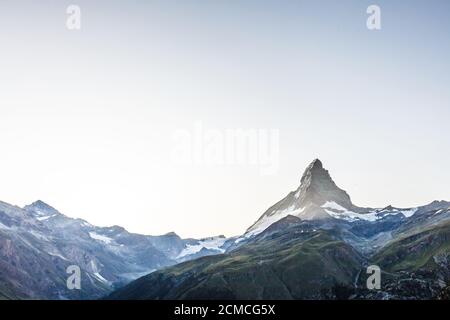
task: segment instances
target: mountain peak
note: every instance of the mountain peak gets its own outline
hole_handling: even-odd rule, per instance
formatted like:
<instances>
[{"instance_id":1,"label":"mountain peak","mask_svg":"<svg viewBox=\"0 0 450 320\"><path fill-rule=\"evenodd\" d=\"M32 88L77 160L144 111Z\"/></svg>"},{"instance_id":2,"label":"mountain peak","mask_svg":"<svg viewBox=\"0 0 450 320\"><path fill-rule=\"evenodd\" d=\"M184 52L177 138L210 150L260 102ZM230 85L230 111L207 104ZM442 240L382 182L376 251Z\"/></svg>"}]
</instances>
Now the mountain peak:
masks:
<instances>
[{"instance_id":1,"label":"mountain peak","mask_svg":"<svg viewBox=\"0 0 450 320\"><path fill-rule=\"evenodd\" d=\"M302 181L303 180L305 176L309 175L318 174L323 174L328 173L328 171L324 169L322 162L318 159L314 159L307 167L304 172L302 177Z\"/></svg>"},{"instance_id":2,"label":"mountain peak","mask_svg":"<svg viewBox=\"0 0 450 320\"><path fill-rule=\"evenodd\" d=\"M37 209L48 210L57 210L43 201L42 200L38 200L27 206L25 207L32 207Z\"/></svg>"},{"instance_id":3,"label":"mountain peak","mask_svg":"<svg viewBox=\"0 0 450 320\"><path fill-rule=\"evenodd\" d=\"M328 171L324 168L322 163L319 159L315 159L306 169L302 176L300 186L297 190L295 195L301 205L304 206L309 203L311 203L320 206L329 201L333 201L346 208L352 208L353 205L348 194L337 186L331 177Z\"/></svg>"},{"instance_id":4,"label":"mountain peak","mask_svg":"<svg viewBox=\"0 0 450 320\"><path fill-rule=\"evenodd\" d=\"M296 191L289 193L286 197L275 204L266 211L247 231L247 237L258 233L265 229L273 223L289 215L293 215L305 220L329 218L329 214L321 208L324 205L338 207L349 210L359 210L352 203L349 195L335 184L328 171L324 168L322 162L318 159L314 159L305 170L302 176L300 185Z\"/></svg>"},{"instance_id":5,"label":"mountain peak","mask_svg":"<svg viewBox=\"0 0 450 320\"><path fill-rule=\"evenodd\" d=\"M163 235L165 237L178 237L178 235L174 232L169 232Z\"/></svg>"},{"instance_id":6,"label":"mountain peak","mask_svg":"<svg viewBox=\"0 0 450 320\"><path fill-rule=\"evenodd\" d=\"M43 201L41 200L37 200L31 204L24 207L24 211L25 210L29 212L33 212L38 215L55 214L60 214L57 210Z\"/></svg>"},{"instance_id":7,"label":"mountain peak","mask_svg":"<svg viewBox=\"0 0 450 320\"><path fill-rule=\"evenodd\" d=\"M317 159L314 159L308 167L313 168L323 168L323 165L320 159L316 158Z\"/></svg>"},{"instance_id":8,"label":"mountain peak","mask_svg":"<svg viewBox=\"0 0 450 320\"><path fill-rule=\"evenodd\" d=\"M44 207L51 208L51 206L46 203L45 202L41 200L38 200L34 202L29 206Z\"/></svg>"}]
</instances>

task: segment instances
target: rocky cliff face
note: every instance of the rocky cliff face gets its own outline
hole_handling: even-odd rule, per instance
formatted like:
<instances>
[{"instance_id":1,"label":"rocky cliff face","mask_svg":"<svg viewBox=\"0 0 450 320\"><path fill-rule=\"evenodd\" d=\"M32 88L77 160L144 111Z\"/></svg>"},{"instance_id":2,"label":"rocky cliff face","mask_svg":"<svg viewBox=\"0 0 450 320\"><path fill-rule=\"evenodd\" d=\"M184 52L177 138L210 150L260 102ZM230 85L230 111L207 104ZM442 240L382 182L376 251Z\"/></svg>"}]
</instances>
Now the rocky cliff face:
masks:
<instances>
[{"instance_id":1,"label":"rocky cliff face","mask_svg":"<svg viewBox=\"0 0 450 320\"><path fill-rule=\"evenodd\" d=\"M311 205L321 206L327 202L332 201L347 209L353 209L354 207L348 194L343 190L338 187L332 179L328 171L323 168L322 162L318 159L316 159L307 167L301 179L300 187L295 191L295 199L297 199L298 207L304 207Z\"/></svg>"}]
</instances>

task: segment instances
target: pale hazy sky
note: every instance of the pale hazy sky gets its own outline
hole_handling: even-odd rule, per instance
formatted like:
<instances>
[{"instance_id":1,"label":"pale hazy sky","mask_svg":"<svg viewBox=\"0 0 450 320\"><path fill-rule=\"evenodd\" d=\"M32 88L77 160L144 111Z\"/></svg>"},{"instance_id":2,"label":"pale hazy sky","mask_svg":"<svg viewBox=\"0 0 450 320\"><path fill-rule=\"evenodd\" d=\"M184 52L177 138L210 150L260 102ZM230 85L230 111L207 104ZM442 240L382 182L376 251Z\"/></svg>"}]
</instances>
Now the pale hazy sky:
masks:
<instances>
[{"instance_id":1,"label":"pale hazy sky","mask_svg":"<svg viewBox=\"0 0 450 320\"><path fill-rule=\"evenodd\" d=\"M22 206L38 199L44 200L69 216L83 218L97 225L121 225L134 232L159 235L173 230L184 237L241 234L270 206L298 186L303 169L316 157L320 158L338 185L348 191L356 205L376 207L390 205L406 207L424 204L436 199L450 200L450 36L450 1L258 1L254 0L112 1L0 1L0 200ZM280 135L279 172L264 177L255 166L175 165L171 160L173 132L178 129L191 130L198 121L209 129L278 129ZM382 9L382 31L369 31L366 27L366 7L377 3ZM82 30L68 31L65 25L68 4L78 4L82 11Z\"/></svg>"}]
</instances>

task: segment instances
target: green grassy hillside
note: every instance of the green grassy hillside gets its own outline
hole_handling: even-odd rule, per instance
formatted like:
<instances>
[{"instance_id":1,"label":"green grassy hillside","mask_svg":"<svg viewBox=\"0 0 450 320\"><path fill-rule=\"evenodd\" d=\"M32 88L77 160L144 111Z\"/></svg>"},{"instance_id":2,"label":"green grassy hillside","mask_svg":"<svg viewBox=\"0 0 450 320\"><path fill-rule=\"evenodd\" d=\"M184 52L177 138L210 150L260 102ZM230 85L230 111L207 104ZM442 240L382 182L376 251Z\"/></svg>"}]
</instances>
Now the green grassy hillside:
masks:
<instances>
[{"instance_id":1,"label":"green grassy hillside","mask_svg":"<svg viewBox=\"0 0 450 320\"><path fill-rule=\"evenodd\" d=\"M410 271L416 271L420 269L425 269L432 270L439 268L450 260L450 221L445 223L432 227L422 231L408 234L401 237L388 245L375 255L373 260L379 265L383 267L385 270L393 272L405 270Z\"/></svg>"},{"instance_id":2,"label":"green grassy hillside","mask_svg":"<svg viewBox=\"0 0 450 320\"><path fill-rule=\"evenodd\" d=\"M337 240L331 235L325 231L312 231L292 237L293 233L286 233L273 238L249 244L231 253L217 256L207 257L188 262L153 273L136 281L112 294L109 299L213 299L217 298L226 299L309 299L329 297L336 298L339 294L336 289L342 287L351 287L356 276L360 270L363 259L352 247L342 241Z\"/></svg>"}]
</instances>

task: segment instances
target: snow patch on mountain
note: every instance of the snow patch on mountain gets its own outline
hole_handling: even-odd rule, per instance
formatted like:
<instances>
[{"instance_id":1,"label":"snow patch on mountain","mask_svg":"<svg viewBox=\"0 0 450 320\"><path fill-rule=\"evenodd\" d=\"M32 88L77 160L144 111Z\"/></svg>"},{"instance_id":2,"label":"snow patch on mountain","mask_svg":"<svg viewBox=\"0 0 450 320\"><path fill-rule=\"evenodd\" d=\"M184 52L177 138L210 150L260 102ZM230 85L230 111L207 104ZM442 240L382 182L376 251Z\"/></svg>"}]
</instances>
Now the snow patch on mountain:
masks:
<instances>
[{"instance_id":1,"label":"snow patch on mountain","mask_svg":"<svg viewBox=\"0 0 450 320\"><path fill-rule=\"evenodd\" d=\"M5 225L0 222L0 229L7 230L11 230L11 228Z\"/></svg>"},{"instance_id":2,"label":"snow patch on mountain","mask_svg":"<svg viewBox=\"0 0 450 320\"><path fill-rule=\"evenodd\" d=\"M203 249L216 250L222 253L226 251L225 250L221 248L224 244L227 238L223 237L211 237L213 238L208 238L199 240L198 243L192 245L188 244L186 246L180 253L176 258L177 259L200 252Z\"/></svg>"},{"instance_id":3,"label":"snow patch on mountain","mask_svg":"<svg viewBox=\"0 0 450 320\"><path fill-rule=\"evenodd\" d=\"M58 215L54 214L53 215L45 216L41 216L37 217L37 220L42 221L44 221L54 217Z\"/></svg>"},{"instance_id":4,"label":"snow patch on mountain","mask_svg":"<svg viewBox=\"0 0 450 320\"><path fill-rule=\"evenodd\" d=\"M298 216L305 210L302 208L294 209L294 205L293 205L283 210L274 211L272 215L265 216L259 221L249 230L240 238L235 241L236 244L242 241L258 234L262 232L274 223L290 215L294 216Z\"/></svg>"},{"instance_id":5,"label":"snow patch on mountain","mask_svg":"<svg viewBox=\"0 0 450 320\"><path fill-rule=\"evenodd\" d=\"M328 201L321 206L328 214L334 218L353 222L358 220L377 221L376 212L371 212L364 214L357 213L349 210L341 206L333 201Z\"/></svg>"},{"instance_id":6,"label":"snow patch on mountain","mask_svg":"<svg viewBox=\"0 0 450 320\"><path fill-rule=\"evenodd\" d=\"M47 242L51 241L51 237L47 236L41 232L39 232L35 230L29 230L28 232L36 238L42 240L46 241Z\"/></svg>"},{"instance_id":7,"label":"snow patch on mountain","mask_svg":"<svg viewBox=\"0 0 450 320\"><path fill-rule=\"evenodd\" d=\"M404 216L408 218L412 216L417 212L418 208L410 208L412 209L402 210L401 212Z\"/></svg>"},{"instance_id":8,"label":"snow patch on mountain","mask_svg":"<svg viewBox=\"0 0 450 320\"><path fill-rule=\"evenodd\" d=\"M51 252L47 252L49 255L60 258L66 261L70 261L68 259L60 254Z\"/></svg>"},{"instance_id":9,"label":"snow patch on mountain","mask_svg":"<svg viewBox=\"0 0 450 320\"><path fill-rule=\"evenodd\" d=\"M401 214L407 218L411 217L419 208L402 209L392 208L377 209L370 211L366 213L357 213L349 210L332 201L328 201L321 206L328 214L334 218L339 219L345 220L351 222L359 220L363 220L373 222L381 219L389 215L396 215Z\"/></svg>"},{"instance_id":10,"label":"snow patch on mountain","mask_svg":"<svg viewBox=\"0 0 450 320\"><path fill-rule=\"evenodd\" d=\"M108 284L110 282L104 278L99 272L93 273L93 275L99 280L104 283Z\"/></svg>"},{"instance_id":11,"label":"snow patch on mountain","mask_svg":"<svg viewBox=\"0 0 450 320\"><path fill-rule=\"evenodd\" d=\"M48 216L48 212L43 211L39 209L34 209L33 212L34 213L36 217L43 217Z\"/></svg>"},{"instance_id":12,"label":"snow patch on mountain","mask_svg":"<svg viewBox=\"0 0 450 320\"><path fill-rule=\"evenodd\" d=\"M94 232L89 232L89 235L92 239L100 241L105 243L106 244L112 244L110 243L114 241L112 238L102 235L99 234Z\"/></svg>"}]
</instances>

